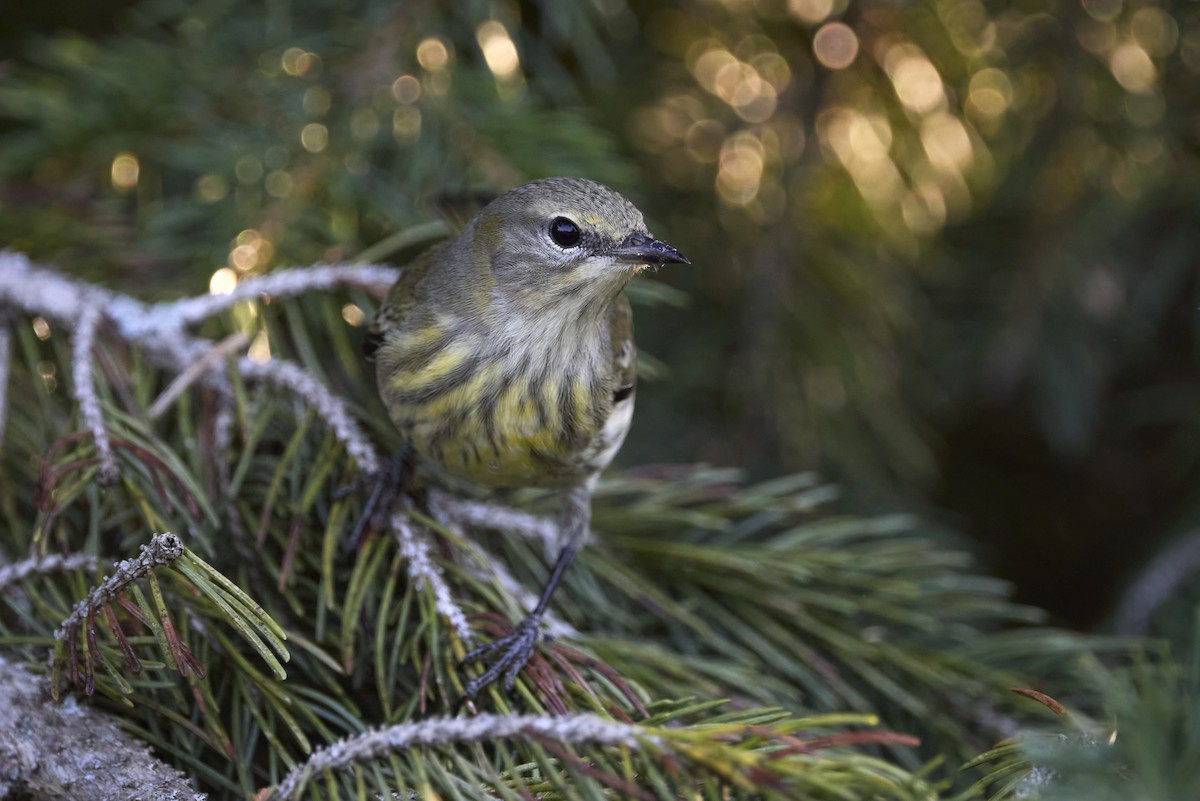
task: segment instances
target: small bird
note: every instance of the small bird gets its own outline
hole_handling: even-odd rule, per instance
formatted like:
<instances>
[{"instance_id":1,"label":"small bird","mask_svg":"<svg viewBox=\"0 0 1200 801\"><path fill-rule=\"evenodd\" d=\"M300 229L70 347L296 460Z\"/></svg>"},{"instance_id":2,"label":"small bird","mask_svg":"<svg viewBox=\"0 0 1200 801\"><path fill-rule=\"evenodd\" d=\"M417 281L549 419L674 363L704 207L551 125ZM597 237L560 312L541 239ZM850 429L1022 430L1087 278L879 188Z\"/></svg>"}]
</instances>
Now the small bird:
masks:
<instances>
[{"instance_id":1,"label":"small bird","mask_svg":"<svg viewBox=\"0 0 1200 801\"><path fill-rule=\"evenodd\" d=\"M503 673L507 689L533 653L550 597L584 540L589 527L591 496L599 475L618 451L631 425L636 383L636 359L630 306L623 289L646 266L690 262L674 248L649 235L639 209L618 193L590 180L560 177L535 181L510 190L492 201L468 222L460 236L425 253L405 268L378 312L367 346L375 358L380 396L406 444L394 461L387 481L405 481L414 459L438 472L488 487L542 487L562 492L562 510L559 518L561 551L535 609L505 637L466 654L464 665L495 655L482 674L466 683L463 700L470 699Z\"/></svg>"}]
</instances>

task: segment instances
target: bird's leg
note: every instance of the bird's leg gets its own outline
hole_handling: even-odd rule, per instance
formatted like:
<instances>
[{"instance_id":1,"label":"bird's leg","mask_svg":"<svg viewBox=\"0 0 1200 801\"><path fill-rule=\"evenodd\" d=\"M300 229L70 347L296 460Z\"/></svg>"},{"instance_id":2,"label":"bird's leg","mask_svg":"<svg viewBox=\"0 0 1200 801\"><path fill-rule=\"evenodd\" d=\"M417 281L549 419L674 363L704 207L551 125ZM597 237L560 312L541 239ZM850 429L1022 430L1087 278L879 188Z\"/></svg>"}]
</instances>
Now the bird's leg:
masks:
<instances>
[{"instance_id":1,"label":"bird's leg","mask_svg":"<svg viewBox=\"0 0 1200 801\"><path fill-rule=\"evenodd\" d=\"M369 484L371 489L363 510L350 536L345 542L345 548L355 550L367 528L374 519L387 517L393 510L412 474L416 452L410 444L406 444L384 463L380 469L360 477L335 493L334 498L341 498Z\"/></svg>"},{"instance_id":2,"label":"bird's leg","mask_svg":"<svg viewBox=\"0 0 1200 801\"><path fill-rule=\"evenodd\" d=\"M571 489L565 500L561 522L563 545L534 610L517 624L511 633L493 642L468 652L462 661L461 667L479 661L499 651L499 656L489 664L481 675L468 681L458 705L473 697L503 674L505 690L511 690L519 673L532 656L541 634L542 619L552 596L567 568L573 560L586 536L590 519L590 486Z\"/></svg>"}]
</instances>

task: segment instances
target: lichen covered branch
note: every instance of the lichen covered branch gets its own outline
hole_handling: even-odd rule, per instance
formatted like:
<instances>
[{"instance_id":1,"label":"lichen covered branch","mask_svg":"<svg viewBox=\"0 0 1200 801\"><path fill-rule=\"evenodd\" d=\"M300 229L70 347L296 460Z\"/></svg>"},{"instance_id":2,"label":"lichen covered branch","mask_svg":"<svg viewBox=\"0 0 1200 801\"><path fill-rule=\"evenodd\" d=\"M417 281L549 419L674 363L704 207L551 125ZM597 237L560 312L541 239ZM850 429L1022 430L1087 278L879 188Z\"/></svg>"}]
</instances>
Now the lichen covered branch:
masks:
<instances>
[{"instance_id":1,"label":"lichen covered branch","mask_svg":"<svg viewBox=\"0 0 1200 801\"><path fill-rule=\"evenodd\" d=\"M98 565L99 559L92 554L80 553L66 554L53 554L32 558L11 564L0 566L0 592L27 579L30 575L93 569Z\"/></svg>"},{"instance_id":2,"label":"lichen covered branch","mask_svg":"<svg viewBox=\"0 0 1200 801\"><path fill-rule=\"evenodd\" d=\"M45 801L68 798L77 801L102 801L106 799L175 799L179 801L202 801L207 797L194 791L182 774L155 758L144 743L123 731L103 713L90 706L77 704L71 697L59 705L48 701L44 680L0 656L0 798Z\"/></svg>"},{"instance_id":3,"label":"lichen covered branch","mask_svg":"<svg viewBox=\"0 0 1200 801\"><path fill-rule=\"evenodd\" d=\"M275 789L272 799L289 799L297 797L309 777L327 770L336 770L408 749L505 739L543 739L564 744L599 744L637 749L647 745L661 748L661 742L641 727L588 714L555 716L482 714L474 717L435 718L392 726L345 739L315 751L306 762L293 769Z\"/></svg>"}]
</instances>

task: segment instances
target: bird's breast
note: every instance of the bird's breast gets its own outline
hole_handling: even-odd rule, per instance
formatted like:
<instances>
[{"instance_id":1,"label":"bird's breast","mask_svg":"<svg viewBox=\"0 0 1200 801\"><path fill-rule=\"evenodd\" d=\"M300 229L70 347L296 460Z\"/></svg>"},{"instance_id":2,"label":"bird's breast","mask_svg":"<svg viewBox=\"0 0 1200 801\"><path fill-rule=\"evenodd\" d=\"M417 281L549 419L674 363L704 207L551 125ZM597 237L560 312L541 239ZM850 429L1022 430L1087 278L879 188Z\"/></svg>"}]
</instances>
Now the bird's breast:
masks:
<instances>
[{"instance_id":1,"label":"bird's breast","mask_svg":"<svg viewBox=\"0 0 1200 801\"><path fill-rule=\"evenodd\" d=\"M385 346L378 364L381 393L394 422L423 458L454 475L488 486L568 486L600 470L611 456L612 431L605 430L613 411L611 361L601 346L603 341L573 343L556 340L501 341L469 333L436 336L426 331L394 337Z\"/></svg>"}]
</instances>

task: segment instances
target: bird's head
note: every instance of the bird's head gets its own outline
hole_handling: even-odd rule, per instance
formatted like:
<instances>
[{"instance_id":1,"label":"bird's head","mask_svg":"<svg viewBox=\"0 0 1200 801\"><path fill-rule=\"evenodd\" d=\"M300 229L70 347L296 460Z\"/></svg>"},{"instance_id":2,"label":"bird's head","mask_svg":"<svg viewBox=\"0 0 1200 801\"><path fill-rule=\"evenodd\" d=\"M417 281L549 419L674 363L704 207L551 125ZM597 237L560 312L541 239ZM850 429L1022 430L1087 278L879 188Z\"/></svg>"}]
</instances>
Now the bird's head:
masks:
<instances>
[{"instance_id":1,"label":"bird's head","mask_svg":"<svg viewBox=\"0 0 1200 801\"><path fill-rule=\"evenodd\" d=\"M633 276L648 266L691 262L674 248L648 234L640 211L623 196L603 185L581 178L548 178L517 187L496 198L469 223L462 237L472 259L490 283L507 293L536 299L540 304L555 298L576 298L584 301L615 296Z\"/></svg>"}]
</instances>

